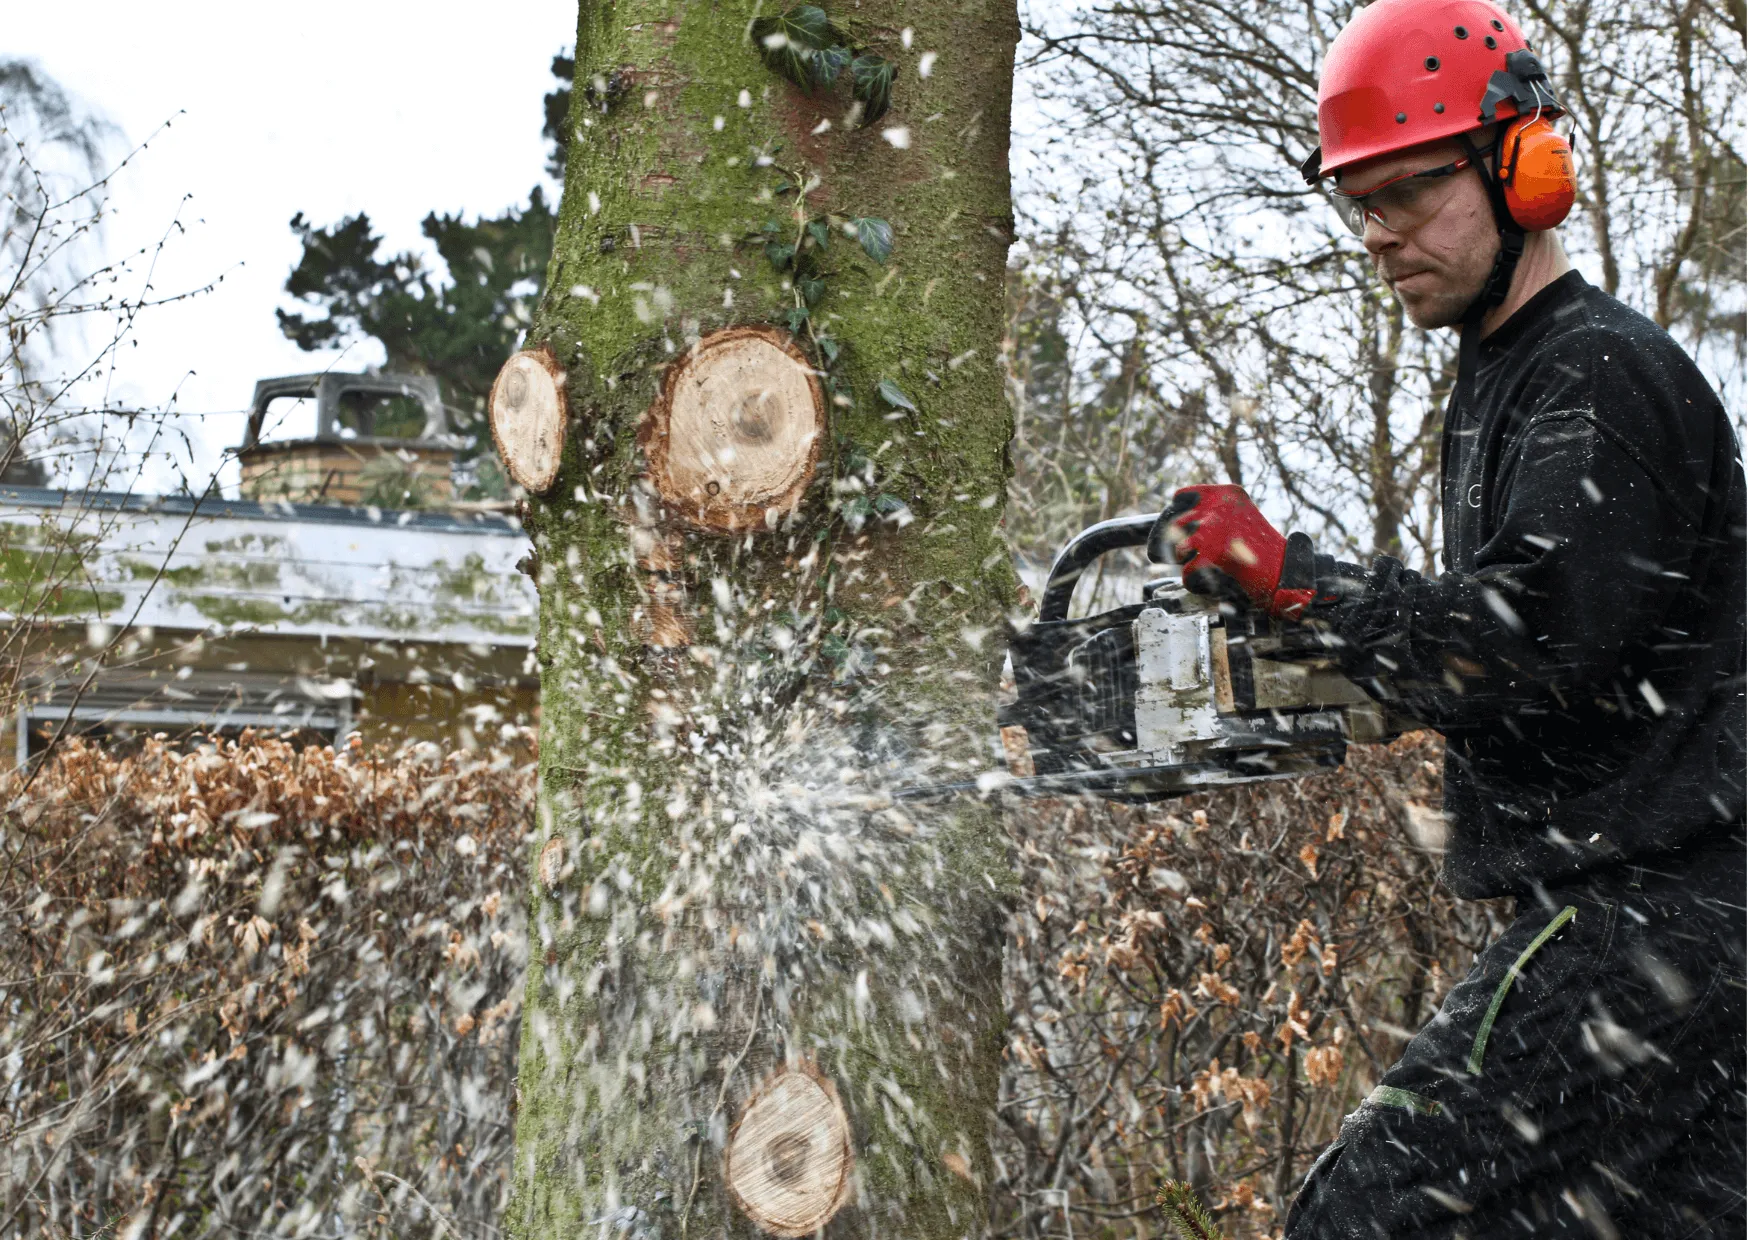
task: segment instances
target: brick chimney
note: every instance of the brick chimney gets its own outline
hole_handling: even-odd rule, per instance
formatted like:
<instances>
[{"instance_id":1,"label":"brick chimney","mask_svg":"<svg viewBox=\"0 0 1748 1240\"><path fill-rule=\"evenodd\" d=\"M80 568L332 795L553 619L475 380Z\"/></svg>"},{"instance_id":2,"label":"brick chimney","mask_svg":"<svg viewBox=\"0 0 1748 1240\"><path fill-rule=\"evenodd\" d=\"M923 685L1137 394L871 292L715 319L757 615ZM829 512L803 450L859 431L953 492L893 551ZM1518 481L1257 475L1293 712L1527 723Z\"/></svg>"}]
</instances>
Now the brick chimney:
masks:
<instances>
[{"instance_id":1,"label":"brick chimney","mask_svg":"<svg viewBox=\"0 0 1748 1240\"><path fill-rule=\"evenodd\" d=\"M241 492L244 499L353 506L371 503L390 508L440 506L453 500L452 469L460 440L450 434L436 379L427 375L327 373L260 380L255 387L245 439L239 453L242 473ZM265 425L270 404L280 398L316 400L315 436L273 440L274 426Z\"/></svg>"}]
</instances>

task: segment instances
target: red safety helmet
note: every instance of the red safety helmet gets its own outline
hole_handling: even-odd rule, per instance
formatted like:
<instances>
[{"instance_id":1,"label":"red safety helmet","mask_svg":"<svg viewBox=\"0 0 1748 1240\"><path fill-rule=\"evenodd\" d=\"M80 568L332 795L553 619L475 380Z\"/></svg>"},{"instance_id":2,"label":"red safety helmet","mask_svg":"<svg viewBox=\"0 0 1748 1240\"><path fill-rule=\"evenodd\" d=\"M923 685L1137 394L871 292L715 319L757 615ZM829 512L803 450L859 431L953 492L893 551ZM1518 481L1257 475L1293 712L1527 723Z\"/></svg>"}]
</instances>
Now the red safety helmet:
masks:
<instances>
[{"instance_id":1,"label":"red safety helmet","mask_svg":"<svg viewBox=\"0 0 1748 1240\"><path fill-rule=\"evenodd\" d=\"M1447 139L1508 118L1538 112L1550 119L1565 112L1516 22L1490 0L1377 0L1361 10L1330 44L1319 81L1318 108L1321 176L1330 176L1355 163L1422 144Z\"/></svg>"},{"instance_id":2,"label":"red safety helmet","mask_svg":"<svg viewBox=\"0 0 1748 1240\"><path fill-rule=\"evenodd\" d=\"M1552 229L1568 215L1577 195L1571 147L1549 122L1567 112L1517 24L1491 0L1375 0L1359 12L1329 46L1318 85L1319 146L1300 168L1311 185L1359 162L1445 139L1460 140L1485 178L1509 249L1521 249L1522 232ZM1483 299L1495 303L1509 282L1516 255L1511 252ZM1469 135L1495 123L1503 126L1483 159Z\"/></svg>"}]
</instances>

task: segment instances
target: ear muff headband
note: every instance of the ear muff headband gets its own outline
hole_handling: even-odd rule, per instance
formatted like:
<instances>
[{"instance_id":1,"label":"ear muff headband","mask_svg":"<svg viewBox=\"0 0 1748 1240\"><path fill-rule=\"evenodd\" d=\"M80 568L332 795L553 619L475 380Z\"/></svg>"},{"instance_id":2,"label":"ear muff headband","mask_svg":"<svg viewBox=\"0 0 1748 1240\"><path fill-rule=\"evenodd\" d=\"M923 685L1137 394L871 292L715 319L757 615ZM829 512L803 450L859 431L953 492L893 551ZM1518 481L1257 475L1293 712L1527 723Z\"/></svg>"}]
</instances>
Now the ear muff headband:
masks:
<instances>
[{"instance_id":1,"label":"ear muff headband","mask_svg":"<svg viewBox=\"0 0 1748 1240\"><path fill-rule=\"evenodd\" d=\"M1524 246L1526 231L1511 216L1502 182L1502 170L1506 160L1505 130L1497 130L1485 150L1476 145L1471 134L1458 134L1456 140L1485 185L1500 240L1500 247L1486 282L1465 316L1467 324L1477 323L1489 309L1503 303L1509 293ZM1466 344L1473 335L1466 324L1463 338Z\"/></svg>"},{"instance_id":2,"label":"ear muff headband","mask_svg":"<svg viewBox=\"0 0 1748 1240\"><path fill-rule=\"evenodd\" d=\"M1576 187L1571 147L1548 120L1534 114L1508 124L1500 143L1498 179L1503 190L1504 204L1513 221L1527 231L1547 231L1561 224L1575 203Z\"/></svg>"},{"instance_id":3,"label":"ear muff headband","mask_svg":"<svg viewBox=\"0 0 1748 1240\"><path fill-rule=\"evenodd\" d=\"M1455 138L1474 167L1481 170L1499 230L1500 248L1486 283L1465 317L1472 323L1507 299L1528 231L1545 231L1562 222L1574 204L1576 187L1570 146L1538 112L1505 124L1483 152L1466 133ZM1465 342L1473 334L1465 328Z\"/></svg>"}]
</instances>

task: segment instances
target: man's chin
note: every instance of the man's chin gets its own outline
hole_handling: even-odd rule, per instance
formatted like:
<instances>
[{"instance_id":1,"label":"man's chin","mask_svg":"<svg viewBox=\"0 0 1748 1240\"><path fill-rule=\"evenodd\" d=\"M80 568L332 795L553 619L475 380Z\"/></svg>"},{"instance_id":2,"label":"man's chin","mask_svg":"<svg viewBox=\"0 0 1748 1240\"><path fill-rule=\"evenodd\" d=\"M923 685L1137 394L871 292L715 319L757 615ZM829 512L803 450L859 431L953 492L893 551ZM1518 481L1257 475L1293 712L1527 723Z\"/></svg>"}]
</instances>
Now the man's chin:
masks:
<instances>
[{"instance_id":1,"label":"man's chin","mask_svg":"<svg viewBox=\"0 0 1748 1240\"><path fill-rule=\"evenodd\" d=\"M1398 285L1392 288L1408 318L1418 329L1427 330L1456 326L1462 322L1468 307L1468 300L1461 299L1447 292L1406 288Z\"/></svg>"}]
</instances>

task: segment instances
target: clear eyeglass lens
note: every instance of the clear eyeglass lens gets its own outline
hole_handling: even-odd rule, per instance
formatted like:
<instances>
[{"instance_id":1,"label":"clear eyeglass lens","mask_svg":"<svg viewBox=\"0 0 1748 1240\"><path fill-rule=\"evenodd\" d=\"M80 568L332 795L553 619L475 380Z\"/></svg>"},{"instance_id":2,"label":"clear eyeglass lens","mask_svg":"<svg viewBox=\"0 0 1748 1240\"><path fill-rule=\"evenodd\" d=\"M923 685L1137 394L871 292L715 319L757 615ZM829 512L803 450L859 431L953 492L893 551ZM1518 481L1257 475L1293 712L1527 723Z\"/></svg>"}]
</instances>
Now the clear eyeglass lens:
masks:
<instances>
[{"instance_id":1,"label":"clear eyeglass lens","mask_svg":"<svg viewBox=\"0 0 1748 1240\"><path fill-rule=\"evenodd\" d=\"M1431 190L1443 183L1444 178L1429 178L1415 177L1385 187L1371 197L1369 207L1385 221L1387 227L1398 229L1416 219L1423 213Z\"/></svg>"},{"instance_id":2,"label":"clear eyeglass lens","mask_svg":"<svg viewBox=\"0 0 1748 1240\"><path fill-rule=\"evenodd\" d=\"M1427 192L1443 179L1412 177L1381 187L1376 191L1357 198L1332 195L1337 212L1351 232L1358 237L1364 233L1368 216L1376 218L1389 230L1399 232L1414 227L1424 213Z\"/></svg>"},{"instance_id":3,"label":"clear eyeglass lens","mask_svg":"<svg viewBox=\"0 0 1748 1240\"><path fill-rule=\"evenodd\" d=\"M1333 194L1331 200L1338 216L1353 235L1360 236L1364 234L1366 214L1365 205L1361 200Z\"/></svg>"}]
</instances>

